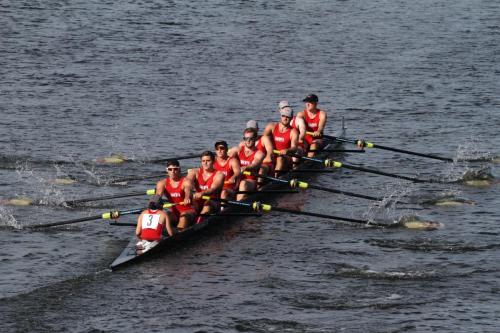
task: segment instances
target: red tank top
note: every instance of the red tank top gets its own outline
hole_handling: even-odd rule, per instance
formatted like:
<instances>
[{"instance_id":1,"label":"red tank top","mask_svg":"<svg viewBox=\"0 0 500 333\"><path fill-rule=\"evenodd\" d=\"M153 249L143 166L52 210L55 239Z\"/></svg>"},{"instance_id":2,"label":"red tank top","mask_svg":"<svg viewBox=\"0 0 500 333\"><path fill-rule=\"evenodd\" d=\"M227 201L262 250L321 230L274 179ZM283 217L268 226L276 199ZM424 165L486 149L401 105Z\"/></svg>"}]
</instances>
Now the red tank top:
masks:
<instances>
[{"instance_id":1,"label":"red tank top","mask_svg":"<svg viewBox=\"0 0 500 333\"><path fill-rule=\"evenodd\" d=\"M169 202L172 203L180 203L184 201L185 197L185 193L183 189L182 190L182 185L185 178L186 177L181 177L178 183L177 187L173 187L170 182L170 178L167 178L165 184L166 196Z\"/></svg>"},{"instance_id":2,"label":"red tank top","mask_svg":"<svg viewBox=\"0 0 500 333\"><path fill-rule=\"evenodd\" d=\"M220 164L217 159L215 160L214 165L214 169L223 173L225 177L225 180L227 180L234 175L234 173L231 167L231 166L230 162L232 158L228 158L225 164Z\"/></svg>"},{"instance_id":3,"label":"red tank top","mask_svg":"<svg viewBox=\"0 0 500 333\"><path fill-rule=\"evenodd\" d=\"M240 163L240 166L248 166L252 164L258 149L256 147L250 155L245 155L245 146L241 147L238 155ZM242 175L242 179L249 179L256 180L257 178L258 177L246 175Z\"/></svg>"},{"instance_id":4,"label":"red tank top","mask_svg":"<svg viewBox=\"0 0 500 333\"><path fill-rule=\"evenodd\" d=\"M291 121L290 124L291 127L296 129L299 130L297 125L296 122L296 116L294 116Z\"/></svg>"},{"instance_id":5,"label":"red tank top","mask_svg":"<svg viewBox=\"0 0 500 333\"><path fill-rule=\"evenodd\" d=\"M312 118L310 118L307 111L305 110L303 111L306 128L307 131L314 131L318 130L319 124L319 119L320 119L319 115L321 110L317 109L317 111L316 115Z\"/></svg>"},{"instance_id":6,"label":"red tank top","mask_svg":"<svg viewBox=\"0 0 500 333\"><path fill-rule=\"evenodd\" d=\"M291 146L291 132L292 128L291 127L287 127L285 131L286 132L280 132L279 129L279 124L276 124L273 130L273 135L274 145L277 150L281 150L290 148Z\"/></svg>"},{"instance_id":7,"label":"red tank top","mask_svg":"<svg viewBox=\"0 0 500 333\"><path fill-rule=\"evenodd\" d=\"M207 190L211 188L213 181L217 171L215 171L211 174L209 178L205 180L203 178L203 169L199 168L196 179L196 183L195 186L196 192L199 192ZM211 197L217 197L218 195L216 194L212 194Z\"/></svg>"},{"instance_id":8,"label":"red tank top","mask_svg":"<svg viewBox=\"0 0 500 333\"><path fill-rule=\"evenodd\" d=\"M150 210L149 208L147 214L143 214L141 222L141 231L140 238L143 240L154 241L162 239L163 226L160 222L161 216L158 210Z\"/></svg>"},{"instance_id":9,"label":"red tank top","mask_svg":"<svg viewBox=\"0 0 500 333\"><path fill-rule=\"evenodd\" d=\"M231 178L234 174L233 170L230 163L232 158L228 158L225 164L223 165L220 164L216 158L214 165L215 170L219 171L223 173L225 177L224 180L225 182ZM224 189L233 189L235 186L235 184L228 184L224 183Z\"/></svg>"},{"instance_id":10,"label":"red tank top","mask_svg":"<svg viewBox=\"0 0 500 333\"><path fill-rule=\"evenodd\" d=\"M260 136L256 142L256 144L257 150L261 151L264 155L267 155L267 150L262 141L262 136Z\"/></svg>"}]
</instances>

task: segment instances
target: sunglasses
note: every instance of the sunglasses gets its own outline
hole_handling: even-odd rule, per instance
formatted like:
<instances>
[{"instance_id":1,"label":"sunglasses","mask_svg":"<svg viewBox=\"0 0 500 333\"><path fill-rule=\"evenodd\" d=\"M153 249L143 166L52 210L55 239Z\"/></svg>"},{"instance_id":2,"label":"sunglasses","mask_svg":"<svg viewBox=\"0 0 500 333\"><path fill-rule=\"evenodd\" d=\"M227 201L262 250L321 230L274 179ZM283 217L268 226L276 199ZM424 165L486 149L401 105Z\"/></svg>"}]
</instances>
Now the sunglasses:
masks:
<instances>
[{"instance_id":1,"label":"sunglasses","mask_svg":"<svg viewBox=\"0 0 500 333\"><path fill-rule=\"evenodd\" d=\"M177 167L169 167L168 166L167 171L177 171L181 168Z\"/></svg>"},{"instance_id":2,"label":"sunglasses","mask_svg":"<svg viewBox=\"0 0 500 333\"><path fill-rule=\"evenodd\" d=\"M291 119L292 117L291 116L281 115L282 119L283 118Z\"/></svg>"},{"instance_id":3,"label":"sunglasses","mask_svg":"<svg viewBox=\"0 0 500 333\"><path fill-rule=\"evenodd\" d=\"M218 150L227 150L227 148L223 146L219 146L214 149Z\"/></svg>"},{"instance_id":4,"label":"sunglasses","mask_svg":"<svg viewBox=\"0 0 500 333\"><path fill-rule=\"evenodd\" d=\"M254 141L257 139L253 136L249 137L243 137L243 140L248 142L250 141Z\"/></svg>"}]
</instances>

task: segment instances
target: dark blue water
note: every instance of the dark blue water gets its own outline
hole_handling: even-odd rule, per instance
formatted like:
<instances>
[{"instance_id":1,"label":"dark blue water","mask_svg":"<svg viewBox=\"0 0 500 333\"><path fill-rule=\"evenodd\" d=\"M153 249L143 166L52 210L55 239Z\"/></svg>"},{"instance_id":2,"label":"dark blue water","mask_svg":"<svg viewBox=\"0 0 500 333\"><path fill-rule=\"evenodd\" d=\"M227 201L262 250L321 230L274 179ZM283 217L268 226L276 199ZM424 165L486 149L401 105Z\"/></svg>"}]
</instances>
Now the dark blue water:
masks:
<instances>
[{"instance_id":1,"label":"dark blue water","mask_svg":"<svg viewBox=\"0 0 500 333\"><path fill-rule=\"evenodd\" d=\"M341 332L499 332L500 305L499 178L500 78L500 4L496 1L273 1L133 1L123 2L81 1L3 1L0 6L0 223L0 328L6 332L121 332L134 330L196 332ZM438 222L444 226L436 231L369 228L309 217L272 213L264 217L241 219L212 229L177 250L114 273L106 269L130 239L133 229L111 226L100 220L43 231L32 231L21 227L92 215L111 210L143 207L146 197L95 202L69 209L58 205L64 200L138 191L154 187L154 179L112 184L116 179L162 173L164 167L149 160L201 152L220 138L237 145L246 121L254 117L263 124L277 118L277 102L287 98L298 112L302 107L301 99L311 91L320 96L320 107L328 112L327 134L335 132L344 116L350 138L365 138L384 145L452 157L482 158L486 161L451 164L373 149L365 153L342 156L344 162L410 176L446 180L446 184L417 184L350 170L314 176L311 183L377 196L398 193L413 204L378 209L365 200L314 191L282 197L280 206L356 218L373 218L389 223L405 215ZM455 206L422 205L423 201L449 197L470 202ZM102 165L97 159L119 153L132 161L117 165ZM8 199L30 198L34 205L13 206ZM467 186L465 179L488 178L485 186ZM184 168L196 166L196 159L182 161ZM74 179L74 184L63 185L54 180ZM123 217L120 222L134 222L134 217Z\"/></svg>"}]
</instances>

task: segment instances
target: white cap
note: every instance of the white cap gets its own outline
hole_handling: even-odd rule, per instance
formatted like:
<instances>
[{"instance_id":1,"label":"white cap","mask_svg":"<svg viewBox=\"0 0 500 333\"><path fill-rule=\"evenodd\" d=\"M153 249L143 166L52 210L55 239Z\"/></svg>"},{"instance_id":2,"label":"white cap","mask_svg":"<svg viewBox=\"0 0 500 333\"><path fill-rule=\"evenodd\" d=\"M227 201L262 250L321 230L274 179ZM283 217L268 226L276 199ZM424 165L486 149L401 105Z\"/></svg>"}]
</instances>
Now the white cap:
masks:
<instances>
[{"instance_id":1,"label":"white cap","mask_svg":"<svg viewBox=\"0 0 500 333\"><path fill-rule=\"evenodd\" d=\"M280 110L285 107L290 107L290 105L288 101L284 100L279 102L279 106L278 109Z\"/></svg>"},{"instance_id":2,"label":"white cap","mask_svg":"<svg viewBox=\"0 0 500 333\"><path fill-rule=\"evenodd\" d=\"M249 120L246 124L246 128L253 128L258 130L259 126L258 128L258 122L255 120Z\"/></svg>"}]
</instances>

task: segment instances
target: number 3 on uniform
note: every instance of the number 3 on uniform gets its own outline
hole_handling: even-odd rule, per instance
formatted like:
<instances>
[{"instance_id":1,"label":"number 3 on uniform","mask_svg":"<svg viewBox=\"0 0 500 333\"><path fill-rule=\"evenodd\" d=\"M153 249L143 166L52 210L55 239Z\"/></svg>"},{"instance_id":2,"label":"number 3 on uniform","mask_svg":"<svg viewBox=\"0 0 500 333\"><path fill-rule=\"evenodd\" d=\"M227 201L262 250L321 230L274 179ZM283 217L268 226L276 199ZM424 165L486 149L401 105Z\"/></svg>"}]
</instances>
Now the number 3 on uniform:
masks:
<instances>
[{"instance_id":1,"label":"number 3 on uniform","mask_svg":"<svg viewBox=\"0 0 500 333\"><path fill-rule=\"evenodd\" d=\"M159 225L160 215L158 214L144 214L141 223L143 229L157 229L158 225Z\"/></svg>"}]
</instances>

